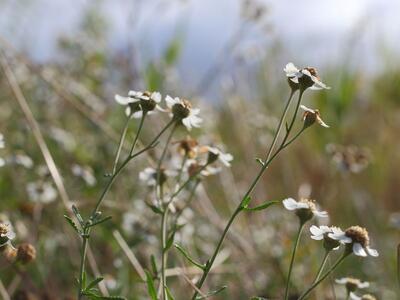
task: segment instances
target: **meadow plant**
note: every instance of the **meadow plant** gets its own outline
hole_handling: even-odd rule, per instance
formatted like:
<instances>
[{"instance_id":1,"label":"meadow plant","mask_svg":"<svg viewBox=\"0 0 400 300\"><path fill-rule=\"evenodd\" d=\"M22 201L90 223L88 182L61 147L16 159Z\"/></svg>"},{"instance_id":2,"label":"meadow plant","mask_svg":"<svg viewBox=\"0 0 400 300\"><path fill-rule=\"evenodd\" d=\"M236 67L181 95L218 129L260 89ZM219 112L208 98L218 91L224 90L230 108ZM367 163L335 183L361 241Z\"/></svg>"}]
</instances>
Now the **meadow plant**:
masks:
<instances>
[{"instance_id":1,"label":"meadow plant","mask_svg":"<svg viewBox=\"0 0 400 300\"><path fill-rule=\"evenodd\" d=\"M151 270L145 271L145 279L149 295L152 300L170 300L175 299L168 283L166 273L170 251L174 248L187 262L200 271L200 277L192 281L185 277L193 290L191 300L208 298L224 290L225 286L209 292L203 292L202 288L214 265L223 243L233 223L239 214L267 209L280 201L268 201L256 206L251 206L253 191L268 168L281 152L296 140L309 128L316 124L326 128L330 128L322 119L318 109L310 109L302 104L302 99L306 90L330 89L320 79L315 68L307 68L299 69L289 62L284 69L290 89L289 97L285 105L271 142L263 158L255 158L259 165L259 170L229 218L209 258L202 262L195 259L187 249L176 238L183 226L180 221L186 211L191 205L197 189L205 177L211 176L221 171L221 167L230 167L233 159L232 155L223 151L223 147L204 143L190 136L175 138L180 130L189 131L202 125L203 120L200 116L200 109L194 107L190 101L182 98L166 96L164 100L159 92L144 92L130 91L127 96L116 95L115 99L118 104L125 106L126 121L121 133L110 173L105 174L108 180L91 213L86 219L76 206L71 207L77 220L64 216L82 240L80 268L78 278L78 300L86 297L90 299L122 299L122 297L102 297L96 287L103 277L87 280L86 261L88 245L92 231L95 227L109 220L111 216L103 217L100 208L108 192L126 166L146 152L154 153L159 157L139 173L139 179L148 190L145 203L159 218L159 254L157 258L151 254L150 260ZM367 230L358 226L353 226L343 231L339 227L319 226L311 225L310 230L312 239L321 241L325 254L313 281L310 285L297 299L304 299L350 255L363 256L378 256L378 252L370 247L369 236ZM298 230L295 236L286 282L284 300L289 299L292 276L297 251L301 244L301 238L304 227L316 217L327 219L328 213L319 209L318 205L314 200L303 198L297 201L292 198L288 198L282 201L285 208L295 214L299 222ZM137 151L139 141L148 116L155 114L159 120L169 118L162 128L148 144ZM357 299L370 299L365 295L360 298L354 294L355 289L369 286L354 279L339 279L337 283L346 285L348 298ZM17 257L22 261L29 261L36 253L26 245L18 249ZM328 257L340 247L344 248L342 255L326 270ZM127 147L130 125L135 119L139 119L135 136ZM300 108L304 111L302 118L303 124L298 131L294 132L295 124ZM2 231L2 238L6 242L12 239L8 227L4 224ZM75 172L81 176L89 176L80 168L75 166ZM159 153L155 149L165 134L166 136ZM292 115L288 115L294 101L294 107ZM298 99L294 100L294 95L298 91ZM36 193L35 198L44 197ZM47 201L52 197L46 196Z\"/></svg>"}]
</instances>

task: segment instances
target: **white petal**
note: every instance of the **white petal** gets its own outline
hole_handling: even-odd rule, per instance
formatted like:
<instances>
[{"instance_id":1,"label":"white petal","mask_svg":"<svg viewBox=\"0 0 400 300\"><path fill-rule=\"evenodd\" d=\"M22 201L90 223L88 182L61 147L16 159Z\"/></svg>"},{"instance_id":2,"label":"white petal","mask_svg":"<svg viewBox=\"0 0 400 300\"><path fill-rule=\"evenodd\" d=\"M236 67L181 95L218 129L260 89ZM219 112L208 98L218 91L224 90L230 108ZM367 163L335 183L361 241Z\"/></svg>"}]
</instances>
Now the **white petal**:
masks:
<instances>
[{"instance_id":1,"label":"white petal","mask_svg":"<svg viewBox=\"0 0 400 300\"><path fill-rule=\"evenodd\" d=\"M282 202L285 208L289 210L295 210L299 208L299 203L295 200L292 198L288 198L282 201Z\"/></svg>"},{"instance_id":2,"label":"white petal","mask_svg":"<svg viewBox=\"0 0 400 300\"><path fill-rule=\"evenodd\" d=\"M293 63L289 63L285 66L284 71L286 74L286 76L290 77L294 77L299 70L297 69Z\"/></svg>"},{"instance_id":3,"label":"white petal","mask_svg":"<svg viewBox=\"0 0 400 300\"><path fill-rule=\"evenodd\" d=\"M314 114L316 112L314 110L309 108L304 105L300 105L300 108L303 109L303 110Z\"/></svg>"},{"instance_id":4,"label":"white petal","mask_svg":"<svg viewBox=\"0 0 400 300\"><path fill-rule=\"evenodd\" d=\"M157 92L153 92L151 95L151 99L155 101L156 103L160 103L162 98L162 97L161 93Z\"/></svg>"},{"instance_id":5,"label":"white petal","mask_svg":"<svg viewBox=\"0 0 400 300\"><path fill-rule=\"evenodd\" d=\"M347 278L339 278L341 279L336 279L335 282L339 284L346 284L347 282Z\"/></svg>"},{"instance_id":6,"label":"white petal","mask_svg":"<svg viewBox=\"0 0 400 300\"><path fill-rule=\"evenodd\" d=\"M314 215L318 217L328 217L328 213L325 211L314 211Z\"/></svg>"},{"instance_id":7,"label":"white petal","mask_svg":"<svg viewBox=\"0 0 400 300\"><path fill-rule=\"evenodd\" d=\"M184 119L182 119L182 121L183 125L190 131L192 128L191 122L189 117L188 117Z\"/></svg>"},{"instance_id":8,"label":"white petal","mask_svg":"<svg viewBox=\"0 0 400 300\"><path fill-rule=\"evenodd\" d=\"M171 109L173 106L174 105L178 103L179 103L179 98L172 98L171 96L167 95L165 99L167 106L167 107Z\"/></svg>"},{"instance_id":9,"label":"white petal","mask_svg":"<svg viewBox=\"0 0 400 300\"><path fill-rule=\"evenodd\" d=\"M378 257L379 255L378 251L369 247L366 247L366 250L369 255L374 257Z\"/></svg>"},{"instance_id":10,"label":"white petal","mask_svg":"<svg viewBox=\"0 0 400 300\"><path fill-rule=\"evenodd\" d=\"M142 118L143 114L144 113L140 110L141 111L134 112L132 115L133 118L137 119Z\"/></svg>"},{"instance_id":11,"label":"white petal","mask_svg":"<svg viewBox=\"0 0 400 300\"><path fill-rule=\"evenodd\" d=\"M358 296L352 292L350 294L350 298L353 300L360 300L363 298Z\"/></svg>"},{"instance_id":12,"label":"white petal","mask_svg":"<svg viewBox=\"0 0 400 300\"><path fill-rule=\"evenodd\" d=\"M124 97L117 94L116 96L115 94L115 101L118 103L122 105L126 105L132 102L132 99L129 97Z\"/></svg>"},{"instance_id":13,"label":"white petal","mask_svg":"<svg viewBox=\"0 0 400 300\"><path fill-rule=\"evenodd\" d=\"M313 224L310 228L310 232L314 235L316 236L323 235L324 232L318 227L314 225Z\"/></svg>"},{"instance_id":14,"label":"white petal","mask_svg":"<svg viewBox=\"0 0 400 300\"><path fill-rule=\"evenodd\" d=\"M369 282L363 282L359 284L358 287L358 288L363 289L364 288L368 288L370 286Z\"/></svg>"},{"instance_id":15,"label":"white petal","mask_svg":"<svg viewBox=\"0 0 400 300\"><path fill-rule=\"evenodd\" d=\"M353 246L353 253L358 256L365 257L367 256L367 254L364 249L360 243L354 243Z\"/></svg>"},{"instance_id":16,"label":"white petal","mask_svg":"<svg viewBox=\"0 0 400 300\"><path fill-rule=\"evenodd\" d=\"M321 240L325 237L322 235L311 235L311 238L315 240Z\"/></svg>"},{"instance_id":17,"label":"white petal","mask_svg":"<svg viewBox=\"0 0 400 300\"><path fill-rule=\"evenodd\" d=\"M125 110L125 112L126 116L130 116L131 114L131 107L128 105Z\"/></svg>"}]
</instances>

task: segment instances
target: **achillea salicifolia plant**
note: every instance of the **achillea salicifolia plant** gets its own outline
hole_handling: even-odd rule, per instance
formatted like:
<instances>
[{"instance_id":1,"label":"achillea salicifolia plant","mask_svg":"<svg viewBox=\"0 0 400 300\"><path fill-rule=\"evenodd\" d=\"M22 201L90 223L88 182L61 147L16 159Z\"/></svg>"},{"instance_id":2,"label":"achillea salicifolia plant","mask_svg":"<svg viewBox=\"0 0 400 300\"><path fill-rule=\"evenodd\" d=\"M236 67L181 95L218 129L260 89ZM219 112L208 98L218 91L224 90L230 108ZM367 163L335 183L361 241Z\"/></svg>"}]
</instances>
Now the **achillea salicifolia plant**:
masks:
<instances>
[{"instance_id":1,"label":"achillea salicifolia plant","mask_svg":"<svg viewBox=\"0 0 400 300\"><path fill-rule=\"evenodd\" d=\"M203 121L200 117L200 110L193 107L190 101L176 97L166 96L164 105L160 92L142 92L130 91L127 97L116 95L114 100L125 107L126 120L116 152L111 173L107 174L108 181L88 218L83 218L77 207L73 206L72 210L76 220L65 216L82 240L80 269L78 279L78 299L85 297L92 299L109 299L100 295L95 287L102 279L101 277L88 281L85 267L88 244L92 228L112 218L103 217L100 208L105 197L113 184L122 171L130 162L158 144L161 136L168 131L164 144L154 165L147 167L139 173L139 178L150 191L145 202L159 218L159 258L151 256L152 271L146 271L146 283L151 300L169 300L174 298L167 281L166 272L170 250L172 246L192 265L200 270L200 277L191 284L193 288L192 300L212 296L224 289L225 287L206 293L201 290L213 266L230 227L240 213L267 209L279 201L269 201L254 207L250 207L252 192L271 163L282 151L299 138L302 133L316 123L326 128L330 127L322 119L318 109L311 109L301 104L305 90L330 89L320 79L315 68L298 69L290 62L284 69L290 88L290 92L271 143L263 157L255 160L259 163L259 170L230 217L210 257L203 262L197 261L190 255L190 251L174 240L181 227L179 220L184 210L190 206L197 188L204 177L211 176L221 171L221 167L230 167L234 156L213 145L205 145L190 137L173 140L179 128L189 131L200 127ZM368 233L365 229L355 226L343 231L338 227L318 226L313 225L310 229L312 239L321 241L325 252L321 265L314 280L298 299L304 299L352 253L359 256L378 256L377 251L370 248ZM327 211L321 211L314 200L306 199L296 200L290 198L283 200L284 207L294 213L300 221L294 244L286 283L285 300L289 298L291 278L297 249L300 245L301 234L306 224L316 218L327 218ZM148 145L140 150L136 150L146 116L157 113L167 113L170 119ZM139 119L136 135L125 158L121 161L122 154L130 124L135 119ZM338 250L342 245L344 249L343 254L329 269L325 270L327 260L331 253ZM295 124L300 107L304 112L301 120L304 124L294 133ZM172 164L166 160L172 152L175 156ZM295 101L292 115L288 117L291 103ZM292 99L298 91L297 101Z\"/></svg>"}]
</instances>

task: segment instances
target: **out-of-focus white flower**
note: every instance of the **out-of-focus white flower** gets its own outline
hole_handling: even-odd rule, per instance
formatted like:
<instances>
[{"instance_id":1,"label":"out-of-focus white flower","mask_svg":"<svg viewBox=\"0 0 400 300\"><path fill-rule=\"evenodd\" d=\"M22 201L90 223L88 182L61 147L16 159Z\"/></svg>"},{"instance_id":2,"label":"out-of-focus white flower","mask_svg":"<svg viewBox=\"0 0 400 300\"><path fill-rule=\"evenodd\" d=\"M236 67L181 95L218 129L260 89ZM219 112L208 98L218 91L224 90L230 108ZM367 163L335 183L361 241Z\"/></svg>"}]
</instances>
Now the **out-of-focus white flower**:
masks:
<instances>
[{"instance_id":1,"label":"out-of-focus white flower","mask_svg":"<svg viewBox=\"0 0 400 300\"><path fill-rule=\"evenodd\" d=\"M194 127L198 128L202 122L202 119L198 116L201 110L197 108L192 108L191 103L187 100L181 99L177 97L173 98L171 96L167 95L165 99L167 106L173 117L180 121L189 131Z\"/></svg>"},{"instance_id":2,"label":"out-of-focus white flower","mask_svg":"<svg viewBox=\"0 0 400 300\"><path fill-rule=\"evenodd\" d=\"M316 68L308 67L302 69L298 69L293 63L289 63L285 66L284 71L289 80L294 83L300 85L298 86L304 89L310 88L314 90L327 89L331 89L322 82L318 76Z\"/></svg>"},{"instance_id":3,"label":"out-of-focus white flower","mask_svg":"<svg viewBox=\"0 0 400 300\"><path fill-rule=\"evenodd\" d=\"M323 240L324 242L324 248L329 251L331 250L335 250L339 249L340 243L340 242L329 237L330 232L331 233L335 233L342 232L342 230L338 227L320 226L318 227L314 225L310 227L311 237L312 239L317 240Z\"/></svg>"},{"instance_id":4,"label":"out-of-focus white flower","mask_svg":"<svg viewBox=\"0 0 400 300\"><path fill-rule=\"evenodd\" d=\"M367 288L370 286L369 282L361 282L361 280L355 278L349 277L345 277L343 278L337 279L334 281L338 284L345 285L346 289L348 293L356 291L358 289L362 289Z\"/></svg>"},{"instance_id":5,"label":"out-of-focus white flower","mask_svg":"<svg viewBox=\"0 0 400 300\"><path fill-rule=\"evenodd\" d=\"M83 167L79 165L75 164L74 164L71 169L73 174L78 177L81 177L85 182L88 186L93 186L95 185L97 181L93 174L93 172L91 168L87 167Z\"/></svg>"},{"instance_id":6,"label":"out-of-focus white flower","mask_svg":"<svg viewBox=\"0 0 400 300\"><path fill-rule=\"evenodd\" d=\"M149 186L155 186L157 183L158 178L157 171L156 169L149 167L148 167L139 173L139 179L144 182ZM168 177L176 175L176 172L175 172L171 170L166 170L163 168L160 169L159 180L161 186L165 181L166 181Z\"/></svg>"},{"instance_id":7,"label":"out-of-focus white flower","mask_svg":"<svg viewBox=\"0 0 400 300\"><path fill-rule=\"evenodd\" d=\"M366 229L359 226L352 226L344 231L336 232L329 234L330 238L337 240L348 245L345 246L353 253L358 256L365 257L368 255L375 257L379 256L378 251L369 247L369 235Z\"/></svg>"},{"instance_id":8,"label":"out-of-focus white flower","mask_svg":"<svg viewBox=\"0 0 400 300\"><path fill-rule=\"evenodd\" d=\"M127 116L131 116L131 115L135 118L141 118L144 110L148 114L154 113L154 110L157 108L161 110L158 105L161 101L162 97L159 92L152 92L144 91L146 92L134 91L129 91L128 97L121 96L117 94L115 97L116 102L122 105L127 106L125 112Z\"/></svg>"},{"instance_id":9,"label":"out-of-focus white flower","mask_svg":"<svg viewBox=\"0 0 400 300\"><path fill-rule=\"evenodd\" d=\"M370 294L366 294L360 297L356 295L357 294L351 292L350 294L350 298L353 300L374 300L378 299L374 296Z\"/></svg>"},{"instance_id":10,"label":"out-of-focus white flower","mask_svg":"<svg viewBox=\"0 0 400 300\"><path fill-rule=\"evenodd\" d=\"M328 213L325 211L319 211L316 206L315 201L310 200L304 198L299 201L297 201L292 198L288 198L284 200L283 199L283 204L286 209L291 211L295 211L296 214L300 219L303 223L311 219L315 216L320 217L328 217Z\"/></svg>"},{"instance_id":11,"label":"out-of-focus white flower","mask_svg":"<svg viewBox=\"0 0 400 300\"><path fill-rule=\"evenodd\" d=\"M3 134L0 133L0 149L4 148L5 147L5 143Z\"/></svg>"},{"instance_id":12,"label":"out-of-focus white flower","mask_svg":"<svg viewBox=\"0 0 400 300\"><path fill-rule=\"evenodd\" d=\"M323 127L328 128L330 128L329 127L321 118L319 110L315 109L311 109L303 105L299 106L304 110L303 118L302 119L304 122L304 127L308 127L312 125L316 122Z\"/></svg>"},{"instance_id":13,"label":"out-of-focus white flower","mask_svg":"<svg viewBox=\"0 0 400 300\"><path fill-rule=\"evenodd\" d=\"M14 236L16 236L10 223L6 222L0 222L0 246L2 246L10 241L16 237Z\"/></svg>"},{"instance_id":14,"label":"out-of-focus white flower","mask_svg":"<svg viewBox=\"0 0 400 300\"><path fill-rule=\"evenodd\" d=\"M229 153L224 153L220 150L218 148L214 147L207 146L208 155L208 159L207 163L210 164L217 160L218 160L224 164L225 166L229 167L231 166L230 162L233 160L233 156Z\"/></svg>"},{"instance_id":15,"label":"out-of-focus white flower","mask_svg":"<svg viewBox=\"0 0 400 300\"><path fill-rule=\"evenodd\" d=\"M46 181L38 181L34 182L31 182L27 184L27 190L29 197L30 200L34 202L38 202L46 204L54 201L57 197L57 192L51 183Z\"/></svg>"},{"instance_id":16,"label":"out-of-focus white flower","mask_svg":"<svg viewBox=\"0 0 400 300\"><path fill-rule=\"evenodd\" d=\"M24 154L16 154L14 155L13 155L7 159L7 162L11 164L16 164L25 167L26 169L30 169L32 168L34 164L32 158Z\"/></svg>"}]
</instances>

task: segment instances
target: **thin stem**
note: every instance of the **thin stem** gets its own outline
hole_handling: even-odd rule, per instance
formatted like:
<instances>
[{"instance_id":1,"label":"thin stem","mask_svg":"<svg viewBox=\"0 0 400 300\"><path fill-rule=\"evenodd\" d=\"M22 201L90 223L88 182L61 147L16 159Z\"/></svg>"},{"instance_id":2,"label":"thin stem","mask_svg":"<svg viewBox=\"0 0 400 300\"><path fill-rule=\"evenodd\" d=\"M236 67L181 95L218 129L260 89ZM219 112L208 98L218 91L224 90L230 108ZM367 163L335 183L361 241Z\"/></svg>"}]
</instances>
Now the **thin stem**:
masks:
<instances>
[{"instance_id":1,"label":"thin stem","mask_svg":"<svg viewBox=\"0 0 400 300\"><path fill-rule=\"evenodd\" d=\"M315 282L300 296L298 300L302 300L306 298L311 292L314 288L318 286L321 282L335 270L350 253L345 250L345 251L343 254L335 263L320 279Z\"/></svg>"},{"instance_id":2,"label":"thin stem","mask_svg":"<svg viewBox=\"0 0 400 300\"><path fill-rule=\"evenodd\" d=\"M350 291L347 291L347 293L346 300L349 300L350 298Z\"/></svg>"},{"instance_id":3,"label":"thin stem","mask_svg":"<svg viewBox=\"0 0 400 300\"><path fill-rule=\"evenodd\" d=\"M117 151L114 162L112 170L112 174L114 174L116 170L121 152L125 139L127 131L129 127L130 116L128 116L123 130L120 138Z\"/></svg>"},{"instance_id":4,"label":"thin stem","mask_svg":"<svg viewBox=\"0 0 400 300\"><path fill-rule=\"evenodd\" d=\"M291 126L287 129L286 134L280 146L277 150L272 156L268 154L271 150L269 150L266 157L271 157L264 162L259 172L256 176L249 188L238 205L236 209L230 218L214 251L212 257L208 261L204 270L202 276L199 281L196 285L200 290L205 281L217 256L228 231L234 220L237 216L242 210L242 204L245 199L249 196L255 187L265 171L277 155L286 147L285 143L289 135L294 123L300 103L303 92L301 90L300 93L295 113L292 118ZM279 122L279 124L273 140L277 140L277 136L280 131L287 113L291 101L291 97L290 97ZM198 294L198 290L195 290L191 300L195 300ZM299 136L297 134L296 138ZM269 147L271 149L274 147Z\"/></svg>"},{"instance_id":5,"label":"thin stem","mask_svg":"<svg viewBox=\"0 0 400 300\"><path fill-rule=\"evenodd\" d=\"M132 156L133 152L138 141L139 136L143 126L144 120L147 114L147 111L143 111L142 115L137 132L137 133L131 147L131 149L129 153L129 156Z\"/></svg>"},{"instance_id":6,"label":"thin stem","mask_svg":"<svg viewBox=\"0 0 400 300\"><path fill-rule=\"evenodd\" d=\"M293 247L291 259L289 268L287 280L286 282L285 295L284 299L287 300L289 296L289 291L291 276L293 268L295 257L300 239L302 231L304 227L305 222L300 222L300 223L296 237L295 243Z\"/></svg>"},{"instance_id":7,"label":"thin stem","mask_svg":"<svg viewBox=\"0 0 400 300\"><path fill-rule=\"evenodd\" d=\"M314 283L319 280L319 279L322 274L323 270L325 267L327 261L329 257L330 251L328 250L326 250L325 254L319 269L315 278L313 282Z\"/></svg>"},{"instance_id":8,"label":"thin stem","mask_svg":"<svg viewBox=\"0 0 400 300\"><path fill-rule=\"evenodd\" d=\"M97 212L101 204L112 185L117 177L129 162L136 157L143 153L152 148L156 145L159 138L175 121L172 119L148 145L143 149L135 153L128 156L123 162L116 170L115 172L110 178L106 185L95 206L90 216L94 216ZM90 234L91 227L89 228L84 228L85 237L83 237L83 241L81 251L81 261L79 277L79 293L78 300L80 300L82 296L83 282L83 278L85 271L85 265L87 250L89 234ZM138 134L140 134L141 127L138 128Z\"/></svg>"}]
</instances>

